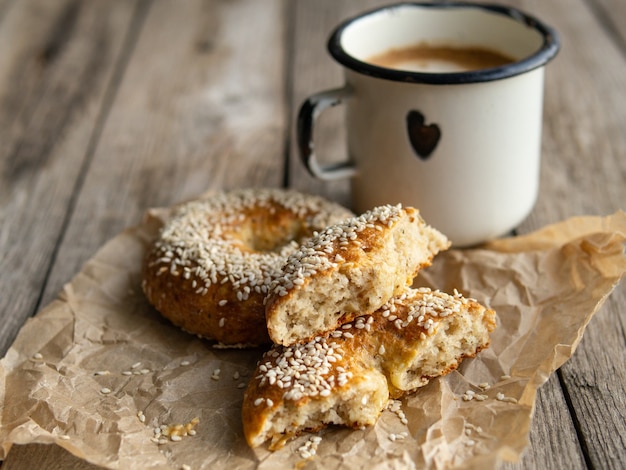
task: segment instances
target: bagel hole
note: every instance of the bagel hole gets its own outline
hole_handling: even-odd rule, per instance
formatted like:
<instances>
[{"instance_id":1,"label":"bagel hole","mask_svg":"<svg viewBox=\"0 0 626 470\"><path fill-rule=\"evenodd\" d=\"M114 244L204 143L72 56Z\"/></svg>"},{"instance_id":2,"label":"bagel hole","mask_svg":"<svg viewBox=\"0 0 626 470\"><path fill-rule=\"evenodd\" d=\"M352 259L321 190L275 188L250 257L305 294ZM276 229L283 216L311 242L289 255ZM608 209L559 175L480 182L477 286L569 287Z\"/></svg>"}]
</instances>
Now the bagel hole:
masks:
<instances>
[{"instance_id":1,"label":"bagel hole","mask_svg":"<svg viewBox=\"0 0 626 470\"><path fill-rule=\"evenodd\" d=\"M279 253L288 245L294 242L300 244L304 238L311 236L311 232L304 220L295 219L293 213L278 210L271 213L270 212L251 215L245 219L239 227L234 227L235 231L234 236L241 241L242 245L250 251Z\"/></svg>"}]
</instances>

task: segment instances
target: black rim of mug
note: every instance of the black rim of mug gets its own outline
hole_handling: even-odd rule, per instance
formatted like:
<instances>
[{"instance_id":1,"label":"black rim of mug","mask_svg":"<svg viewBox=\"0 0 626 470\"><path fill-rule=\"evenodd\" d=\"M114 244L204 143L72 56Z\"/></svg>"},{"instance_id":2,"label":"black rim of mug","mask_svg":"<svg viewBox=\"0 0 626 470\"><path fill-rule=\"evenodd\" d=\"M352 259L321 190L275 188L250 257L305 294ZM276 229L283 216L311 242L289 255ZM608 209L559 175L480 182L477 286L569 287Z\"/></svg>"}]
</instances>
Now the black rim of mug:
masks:
<instances>
[{"instance_id":1,"label":"black rim of mug","mask_svg":"<svg viewBox=\"0 0 626 470\"><path fill-rule=\"evenodd\" d=\"M498 80L522 74L543 66L556 55L560 47L560 41L557 33L554 29L532 16L512 7L495 4L481 4L465 2L427 3L410 2L389 5L362 13L343 22L333 31L328 41L327 47L330 54L341 64L350 69L362 74L378 78L409 83L442 84L441 85L476 83ZM415 72L391 69L377 66L361 61L346 53L341 44L341 39L344 31L352 24L369 15L404 7L415 7L439 9L468 8L474 8L481 9L509 17L541 33L543 37L543 44L535 53L523 59L504 66L473 71L446 73L435 73Z\"/></svg>"}]
</instances>

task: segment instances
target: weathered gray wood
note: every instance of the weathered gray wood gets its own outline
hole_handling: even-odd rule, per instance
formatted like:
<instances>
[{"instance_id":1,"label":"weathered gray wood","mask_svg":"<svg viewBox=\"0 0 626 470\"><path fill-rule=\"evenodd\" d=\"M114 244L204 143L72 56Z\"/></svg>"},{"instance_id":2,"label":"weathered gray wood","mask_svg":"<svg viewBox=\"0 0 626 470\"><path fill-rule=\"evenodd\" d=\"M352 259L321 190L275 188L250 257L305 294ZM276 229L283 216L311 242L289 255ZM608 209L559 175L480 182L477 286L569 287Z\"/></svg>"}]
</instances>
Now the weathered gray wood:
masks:
<instances>
[{"instance_id":1,"label":"weathered gray wood","mask_svg":"<svg viewBox=\"0 0 626 470\"><path fill-rule=\"evenodd\" d=\"M6 12L9 8L13 2L15 0L0 0L0 24L6 15Z\"/></svg>"},{"instance_id":2,"label":"weathered gray wood","mask_svg":"<svg viewBox=\"0 0 626 470\"><path fill-rule=\"evenodd\" d=\"M327 53L326 44L330 30L343 19L369 5L383 3L374 1L363 2L351 1L334 2L325 0L316 2L299 0L292 3L293 13L293 45L291 49L291 90L290 90L292 138L290 149L289 185L304 191L320 194L343 204L349 206L348 182L342 181L329 183L316 180L307 173L298 157L295 139L295 123L300 106L311 94L342 86L343 76L340 68ZM327 163L341 161L347 157L344 143L345 135L343 124L344 113L342 107L338 106L325 111L317 122L315 135L316 143L316 152L321 162Z\"/></svg>"},{"instance_id":3,"label":"weathered gray wood","mask_svg":"<svg viewBox=\"0 0 626 470\"><path fill-rule=\"evenodd\" d=\"M292 111L294 116L300 103L311 93L342 85L342 72L326 52L326 39L333 27L342 19L386 2L341 2L339 7L333 2L318 2L314 6L310 2L302 1L296 3L293 69ZM564 455L569 456L562 462L573 466L561 468L579 468L583 458L573 425L567 411L567 406L558 381L553 378L539 391L537 408L542 411L541 420L533 422L530 438L532 442L543 442L554 434L554 424L559 423L557 440L561 445L549 446L531 446L524 454L521 462L517 465L505 464L504 468L550 468ZM318 135L316 135L317 151L321 158L330 160L345 156L342 123L343 116L340 110L331 109L323 114ZM297 157L295 145L292 144L292 164L290 176L294 185L327 195L345 203L350 202L346 182L327 183L316 181L307 174ZM508 2L531 11L541 13L539 6L528 2ZM562 219L561 214L556 214L554 221Z\"/></svg>"},{"instance_id":4,"label":"weathered gray wood","mask_svg":"<svg viewBox=\"0 0 626 470\"><path fill-rule=\"evenodd\" d=\"M574 410L575 416L587 453L589 461L594 468L611 469L622 469L626 467L626 454L624 444L626 433L626 376L625 368L626 358L624 342L626 328L623 310L626 298L621 291L616 292L598 315L591 322L574 357L563 366L560 371L566 392Z\"/></svg>"},{"instance_id":5,"label":"weathered gray wood","mask_svg":"<svg viewBox=\"0 0 626 470\"><path fill-rule=\"evenodd\" d=\"M82 186L77 188L76 203L43 295L43 304L54 298L61 287L100 246L124 228L138 222L148 207L175 203L210 189L281 184L284 164L284 136L287 125L284 98L284 6L281 0L261 2L249 0L240 2L198 1L176 2L158 1L151 5L119 87L116 91L102 133L96 137L93 156ZM54 461L66 468L94 468L54 446L27 445L19 448L17 456L7 458L7 468L43 468ZM16 279L33 279L31 273L22 273ZM53 207L65 210L67 204L56 202ZM39 210L29 209L33 217L40 216Z\"/></svg>"},{"instance_id":6,"label":"weathered gray wood","mask_svg":"<svg viewBox=\"0 0 626 470\"><path fill-rule=\"evenodd\" d=\"M0 261L3 281L0 285L0 307L3 317L0 327L0 351L5 352L23 322L34 312L61 233L86 161L91 138L98 124L98 119L119 58L136 3L123 1L78 3L67 1L28 0L14 3L3 3L0 9L0 167Z\"/></svg>"},{"instance_id":7,"label":"weathered gray wood","mask_svg":"<svg viewBox=\"0 0 626 470\"><path fill-rule=\"evenodd\" d=\"M593 2L571 2L566 10L554 2L533 1L525 3L557 28L562 36L563 49L548 71L546 93L543 172L541 193L537 206L520 231L528 231L557 220L580 214L608 214L624 208L626 200L626 144L626 53L624 41L606 29L605 18L598 14ZM626 285L621 284L613 293L597 316L592 320L576 353L561 369L560 373L588 460L596 468L624 468L626 461L623 438L626 433L626 409L624 395L626 387L624 334L626 322ZM618 8L617 2L602 2L609 15L617 22L624 21L624 5ZM550 419L548 424L559 430L562 422Z\"/></svg>"},{"instance_id":8,"label":"weathered gray wood","mask_svg":"<svg viewBox=\"0 0 626 470\"><path fill-rule=\"evenodd\" d=\"M138 223L147 208L179 202L210 189L281 184L284 164L284 136L286 125L284 90L283 4L279 1L258 2L250 0L241 2L189 1L174 4L167 1L153 2L95 149L93 161L77 199L77 204L59 251L58 262L54 267L44 295L44 302L52 299L61 287L100 246L126 227Z\"/></svg>"},{"instance_id":9,"label":"weathered gray wood","mask_svg":"<svg viewBox=\"0 0 626 470\"><path fill-rule=\"evenodd\" d=\"M302 100L311 93L342 84L341 71L326 52L326 36L341 19L386 1L317 1L151 2L0 0L0 237L0 310L4 318L0 330L0 346L5 350L25 318L51 299L100 245L127 226L137 223L146 207L174 203L210 188L282 184L284 153L289 151L289 184L348 203L347 184L314 182L304 171L294 154L293 119ZM571 0L565 3L536 0L501 0L538 15L560 30L564 47L547 72L541 196L534 211L519 229L520 234L578 214L607 214L623 208L626 197L626 41L626 6L622 0ZM540 389L528 448L519 464L504 464L502 468L613 468L626 468L623 438L626 434L625 375L626 285L619 286L590 324L575 356ZM94 468L57 448L32 445L14 448L4 464L8 468L45 468L57 463L64 468ZM344 158L341 109L334 109L322 118L318 150L324 158Z\"/></svg>"},{"instance_id":10,"label":"weathered gray wood","mask_svg":"<svg viewBox=\"0 0 626 470\"><path fill-rule=\"evenodd\" d=\"M538 396L529 438L529 444L518 463L504 463L500 466L500 470L533 469L551 469L574 470L587 468L585 462L583 452L577 437L574 424L564 399L562 389L557 375L553 375L540 389Z\"/></svg>"},{"instance_id":11,"label":"weathered gray wood","mask_svg":"<svg viewBox=\"0 0 626 470\"><path fill-rule=\"evenodd\" d=\"M243 185L279 185L282 179L283 137L287 123L283 111L284 65L281 59L283 33L282 4L247 2L241 5L215 3L203 6L196 2L173 16L170 5L163 2L151 10L100 139L76 209L76 215L66 237L68 248L60 251L60 273L53 272L45 300L52 298L60 287L103 242L127 225L137 222L145 208L152 205L167 204L190 197L205 189ZM70 468L89 468L57 447L23 446L4 463L8 468L39 467L42 462L58 462ZM260 27L245 27L255 17ZM119 207L134 209L120 214ZM271 54L264 54L264 47L271 48ZM249 31L249 36L241 36L239 31ZM169 25L169 30L163 31L163 24ZM232 165L234 159L241 164Z\"/></svg>"},{"instance_id":12,"label":"weathered gray wood","mask_svg":"<svg viewBox=\"0 0 626 470\"><path fill-rule=\"evenodd\" d=\"M608 33L614 36L614 41L619 44L623 53L625 53L626 45L626 3L621 0L590 0L589 5L594 11L600 22Z\"/></svg>"}]
</instances>

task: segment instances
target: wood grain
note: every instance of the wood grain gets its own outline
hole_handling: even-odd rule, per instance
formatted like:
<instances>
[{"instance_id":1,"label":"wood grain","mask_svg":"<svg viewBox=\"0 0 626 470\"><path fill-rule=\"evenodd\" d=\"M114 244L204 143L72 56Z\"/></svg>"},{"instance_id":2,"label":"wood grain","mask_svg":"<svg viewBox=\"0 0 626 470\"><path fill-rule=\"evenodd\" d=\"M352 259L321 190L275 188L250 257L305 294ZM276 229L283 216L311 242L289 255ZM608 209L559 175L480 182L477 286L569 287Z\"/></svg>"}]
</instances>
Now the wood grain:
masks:
<instances>
[{"instance_id":1,"label":"wood grain","mask_svg":"<svg viewBox=\"0 0 626 470\"><path fill-rule=\"evenodd\" d=\"M559 4L531 0L503 2L536 15L559 30L563 47L558 57L547 69L541 196L533 213L518 229L521 234L571 216L585 214L605 215L621 208L626 200L626 166L623 127L617 124L626 122L623 51L612 33L607 31L597 10L611 7L608 2L588 4L584 1L571 2L566 10ZM554 376L540 389L536 403L542 419L533 421L530 437L531 443L551 442L550 446L530 445L519 465L505 464L503 468L585 468L581 444L594 455L590 460L598 464L606 463L620 446L618 441L624 420L620 412L614 412L615 441L606 444L591 438L595 431L576 429L582 425L570 417L570 395L581 396L575 391L564 391L558 377ZM332 62L325 49L327 35L341 19L386 2L342 2L339 8L319 1L315 8L306 2L297 2L296 6L293 69L292 114L297 113L298 106L309 94L342 85L341 69ZM328 161L346 154L341 110L333 110L323 113L316 139L316 149L321 160ZM610 345L586 341L582 347L604 357L623 350L624 314L612 305L623 301L624 287L614 293L603 311L610 311L608 324L597 329L606 335L607 328L616 334L610 334ZM349 201L348 188L345 182L326 183L313 180L302 167L293 143L290 178L294 185L311 189L344 202ZM608 367L605 387L619 397L624 387L623 377ZM587 416L591 407L578 402L573 413L587 411L581 418L585 423L590 418L592 429L606 421L607 408L594 417ZM560 375L564 382L571 380L567 373L572 368L590 371L589 366L572 360ZM608 115L598 116L604 110L596 105L600 102L612 102ZM585 398L600 402L606 399L600 394L587 393ZM578 433L589 437L579 444ZM602 158L596 158L597 152L602 152Z\"/></svg>"},{"instance_id":2,"label":"wood grain","mask_svg":"<svg viewBox=\"0 0 626 470\"><path fill-rule=\"evenodd\" d=\"M613 36L614 42L618 44L622 54L626 55L626 3L621 0L589 0L589 7L593 9L595 14L606 32Z\"/></svg>"},{"instance_id":3,"label":"wood grain","mask_svg":"<svg viewBox=\"0 0 626 470\"><path fill-rule=\"evenodd\" d=\"M342 85L342 72L326 52L326 37L339 20L389 1L383 0L253 1L190 0L176 3L165 0L0 0L0 260L3 276L0 285L0 347L4 354L22 323L42 305L49 302L104 242L140 220L147 207L173 204L209 189L286 184L349 204L348 182L323 183L310 178L297 158L292 127L300 104L312 93ZM621 0L571 0L562 3L537 0L500 0L537 15L560 31L563 49L547 69L541 185L537 206L517 231L522 234L577 214L605 215L624 208L626 187L626 4ZM626 468L623 438L626 433L626 344L626 285L620 285L590 323L575 355L539 390L528 446L519 464L502 464L502 469L541 469ZM96 468L58 448L36 444L13 448L2 468ZM318 152L325 162L346 158L341 106L324 113L316 138Z\"/></svg>"},{"instance_id":4,"label":"wood grain","mask_svg":"<svg viewBox=\"0 0 626 470\"><path fill-rule=\"evenodd\" d=\"M537 206L520 231L529 231L560 219L582 214L605 215L622 209L626 200L626 136L623 129L626 118L626 58L625 43L604 26L605 17L625 18L613 14L616 3L573 2L566 11L551 2L526 2L559 29L563 44L562 51L548 71L546 87L544 146L544 160L541 192ZM589 465L595 468L623 468L626 464L622 435L626 435L626 404L623 392L626 388L626 376L624 372L626 311L622 308L626 301L626 286L621 285L612 294L606 304L591 322L576 353L560 370L559 375ZM547 421L558 430L562 422L555 418ZM598 8L607 8L604 15L598 15Z\"/></svg>"},{"instance_id":5,"label":"wood grain","mask_svg":"<svg viewBox=\"0 0 626 470\"><path fill-rule=\"evenodd\" d=\"M500 470L511 470L523 468L532 469L560 469L574 470L587 468L585 462L584 455L579 443L569 410L564 400L562 390L557 375L552 375L548 382L541 387L534 412L534 417L529 438L529 444L519 463L504 463L500 466ZM555 429L555 423L558 423L558 429Z\"/></svg>"},{"instance_id":6,"label":"wood grain","mask_svg":"<svg viewBox=\"0 0 626 470\"><path fill-rule=\"evenodd\" d=\"M179 202L211 189L281 184L284 164L284 134L287 127L284 101L283 6L280 1L257 2L185 1L172 8L170 1L153 2L148 11L95 149L92 163L77 196L77 203L59 249L59 262L54 267L44 294L44 303L53 298L61 287L100 246L126 227L139 222L147 208ZM255 26L249 26L249 18L256 18ZM272 55L264 54L266 48L272 48Z\"/></svg>"},{"instance_id":7,"label":"wood grain","mask_svg":"<svg viewBox=\"0 0 626 470\"><path fill-rule=\"evenodd\" d=\"M282 1L248 2L188 1L174 4L166 1L142 4L141 21L134 22L136 40L127 45L128 63L115 91L102 106L109 106L102 129L89 128L84 137L84 145L77 153L75 166L65 160L57 173L49 176L48 183L37 199L45 204L36 210L31 207L21 210L35 220L43 215L60 221L50 240L40 232L51 220L39 220L32 256L48 255L37 264L27 259L29 268L16 272L15 280L28 279L34 282L15 291L17 286L1 285L11 297L2 296L2 301L21 313L12 326L15 331L32 311L12 299L13 295L23 299L41 290L46 271L50 269L41 304L48 303L98 248L124 228L139 222L147 207L172 204L210 189L281 184L284 165L284 136L287 125L284 98L284 7ZM6 459L7 468L42 468L39 464L59 461L66 468L93 468L55 446L28 445L21 448L15 459ZM67 175L61 171L81 166L88 151L90 137L94 140L83 182L77 188L75 182L81 173ZM63 191L67 201L59 201L48 193L55 188ZM11 200L19 201L20 186L12 181ZM96 60L99 54L87 48L83 61ZM58 236L62 236L53 266L48 269ZM51 139L63 132L59 126L44 134ZM103 47L105 40L95 35L93 47ZM61 224L69 205L71 209L66 228ZM72 73L72 66L59 66L60 73ZM89 2L71 3L82 12ZM21 129L24 135L36 133L38 128ZM66 82L81 86L80 76ZM8 71L20 72L23 67L14 64ZM23 70L22 77L28 80L33 71ZM58 99L48 105L69 106ZM14 335L5 335L5 350ZM54 20L55 14L42 15L46 20ZM19 223L19 227L25 231L30 224ZM43 270L39 277L32 271L37 268ZM74 123L77 132L85 123ZM75 205L69 204L74 190ZM33 16L24 13L24 22ZM24 169L21 173L26 179L29 173ZM124 31L118 31L117 36L124 38ZM0 33L8 34L6 24ZM271 48L272 54L265 54L265 48ZM16 50L7 46L7 54ZM41 81L50 87L50 79ZM28 236L30 232L10 236ZM15 30L25 29L16 23ZM14 92L7 91L8 101ZM66 188L59 181L68 181ZM47 240L49 247L41 247Z\"/></svg>"},{"instance_id":8,"label":"wood grain","mask_svg":"<svg viewBox=\"0 0 626 470\"><path fill-rule=\"evenodd\" d=\"M54 258L58 241L64 229L65 221L86 162L88 149L133 15L134 3L123 1L79 3L67 1L28 0L2 5L0 23L0 160L0 257L3 272L11 273L0 286L0 308L4 320L0 325L0 350L4 353L26 318L34 313L39 303L39 296Z\"/></svg>"}]
</instances>

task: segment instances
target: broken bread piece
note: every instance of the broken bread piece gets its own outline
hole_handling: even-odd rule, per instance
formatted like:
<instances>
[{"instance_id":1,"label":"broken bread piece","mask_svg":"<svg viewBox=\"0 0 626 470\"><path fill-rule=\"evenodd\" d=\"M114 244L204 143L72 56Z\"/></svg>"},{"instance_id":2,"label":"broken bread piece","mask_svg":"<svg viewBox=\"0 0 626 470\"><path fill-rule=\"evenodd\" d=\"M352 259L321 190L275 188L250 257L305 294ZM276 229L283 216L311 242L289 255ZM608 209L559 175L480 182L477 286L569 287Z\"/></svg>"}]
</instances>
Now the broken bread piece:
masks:
<instances>
[{"instance_id":1,"label":"broken bread piece","mask_svg":"<svg viewBox=\"0 0 626 470\"><path fill-rule=\"evenodd\" d=\"M314 431L331 424L356 428L374 424L387 405L389 398L398 398L427 384L431 378L443 375L457 368L463 358L472 357L489 344L489 334L496 327L495 312L470 299L424 288L417 289L407 288L402 294L391 299L373 314L361 316L335 330L316 337L308 342L287 346L275 345L263 355L245 393L242 411L243 429L246 440L252 448L272 439L271 449L276 449L289 439L306 430Z\"/></svg>"},{"instance_id":2,"label":"broken bread piece","mask_svg":"<svg viewBox=\"0 0 626 470\"><path fill-rule=\"evenodd\" d=\"M445 236L425 223L416 208L386 205L377 207L361 215L328 227L302 245L299 250L289 256L283 270L283 275L272 282L265 300L266 319L269 335L273 342L287 346L299 342L307 341L359 316L374 312L393 296L400 293L409 286L420 269L430 265L434 256L439 252L448 248L451 244Z\"/></svg>"}]
</instances>

